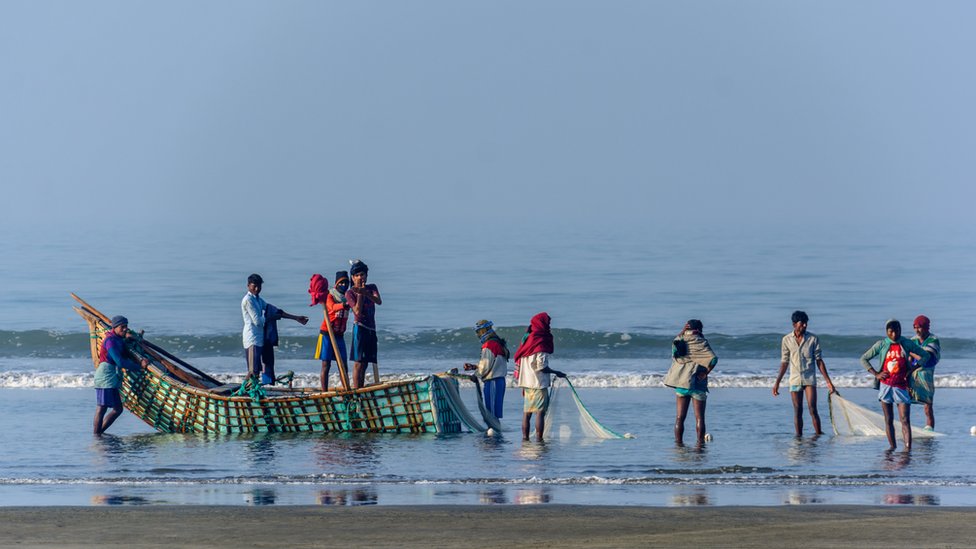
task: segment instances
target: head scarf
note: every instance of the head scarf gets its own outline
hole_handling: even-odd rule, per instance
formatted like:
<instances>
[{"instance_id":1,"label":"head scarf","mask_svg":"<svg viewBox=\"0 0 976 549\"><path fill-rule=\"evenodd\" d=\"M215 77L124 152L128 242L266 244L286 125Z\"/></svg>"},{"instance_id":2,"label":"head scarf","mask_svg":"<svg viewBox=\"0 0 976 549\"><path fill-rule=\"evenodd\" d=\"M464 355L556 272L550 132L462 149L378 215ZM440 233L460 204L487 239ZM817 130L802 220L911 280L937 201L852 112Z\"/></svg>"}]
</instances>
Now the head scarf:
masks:
<instances>
[{"instance_id":1,"label":"head scarf","mask_svg":"<svg viewBox=\"0 0 976 549\"><path fill-rule=\"evenodd\" d=\"M475 325L475 329L476 333L479 337L481 342L484 343L494 334L493 327L493 322L486 320L479 320Z\"/></svg>"},{"instance_id":2,"label":"head scarf","mask_svg":"<svg viewBox=\"0 0 976 549\"><path fill-rule=\"evenodd\" d=\"M320 274L317 273L312 275L308 292L311 296L311 302L309 306L313 306L317 304L325 303L326 297L328 293L328 280Z\"/></svg>"},{"instance_id":3,"label":"head scarf","mask_svg":"<svg viewBox=\"0 0 976 549\"><path fill-rule=\"evenodd\" d=\"M128 325L129 321L125 316L118 315L111 318L111 329L115 330L114 329L120 326L124 325Z\"/></svg>"},{"instance_id":4,"label":"head scarf","mask_svg":"<svg viewBox=\"0 0 976 549\"><path fill-rule=\"evenodd\" d=\"M915 326L929 330L930 328L930 320L927 316L923 315L918 315L914 320L914 326Z\"/></svg>"},{"instance_id":5,"label":"head scarf","mask_svg":"<svg viewBox=\"0 0 976 549\"><path fill-rule=\"evenodd\" d=\"M507 346L507 342L499 336L493 329L493 322L486 320L480 320L475 325L475 331L484 347L495 347L491 350L497 354L503 355L506 359L510 357L510 352Z\"/></svg>"},{"instance_id":6,"label":"head scarf","mask_svg":"<svg viewBox=\"0 0 976 549\"><path fill-rule=\"evenodd\" d=\"M345 280L348 285L349 279L348 271L337 271L335 277L335 285L328 291L333 298L334 302L345 304L346 300L345 293L339 290L338 286L341 281Z\"/></svg>"},{"instance_id":7,"label":"head scarf","mask_svg":"<svg viewBox=\"0 0 976 549\"><path fill-rule=\"evenodd\" d=\"M554 352L553 336L550 330L550 326L551 318L547 313L543 312L534 316L531 320L528 328L521 344L517 350L515 356L515 360L518 361L523 357L532 355L541 352L551 354Z\"/></svg>"}]
</instances>

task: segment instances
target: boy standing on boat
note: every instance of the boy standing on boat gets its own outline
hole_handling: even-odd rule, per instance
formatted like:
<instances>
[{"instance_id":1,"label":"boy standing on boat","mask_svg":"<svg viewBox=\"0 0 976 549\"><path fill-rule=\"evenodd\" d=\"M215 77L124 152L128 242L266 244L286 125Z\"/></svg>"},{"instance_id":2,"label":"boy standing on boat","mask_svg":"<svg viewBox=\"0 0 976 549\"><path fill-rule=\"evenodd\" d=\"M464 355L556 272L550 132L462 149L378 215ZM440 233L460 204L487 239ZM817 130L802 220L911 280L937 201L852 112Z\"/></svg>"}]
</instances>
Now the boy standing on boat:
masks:
<instances>
[{"instance_id":1,"label":"boy standing on boat","mask_svg":"<svg viewBox=\"0 0 976 549\"><path fill-rule=\"evenodd\" d=\"M554 351L553 337L550 329L551 317L543 311L533 317L520 345L515 354L516 370L516 379L523 392L524 402L522 428L523 440L528 440L533 414L537 414L535 424L536 440L541 442L543 437L545 418L550 402L551 374L561 377L566 377L564 373L551 369L548 363L548 358Z\"/></svg>"},{"instance_id":2,"label":"boy standing on boat","mask_svg":"<svg viewBox=\"0 0 976 549\"><path fill-rule=\"evenodd\" d=\"M344 338L350 307L347 302L345 294L349 287L349 276L347 271L338 271L335 276L335 283L333 287L323 294L313 294L313 305L320 302L323 307L323 319L314 357L321 361L321 368L320 387L322 391L328 391L328 380L332 360L336 361L338 366L347 371L347 351ZM337 359L329 337L329 330L330 324L341 359ZM347 373L339 378L344 379L348 377Z\"/></svg>"},{"instance_id":3,"label":"boy standing on boat","mask_svg":"<svg viewBox=\"0 0 976 549\"><path fill-rule=\"evenodd\" d=\"M260 380L262 384L275 384L274 363L274 347L278 345L277 321L283 318L294 320L304 325L309 321L307 316L293 315L265 302L260 296L263 285L263 278L257 274L251 274L247 280L248 291L242 299L243 331L243 342L248 368L248 374Z\"/></svg>"},{"instance_id":4,"label":"boy standing on boat","mask_svg":"<svg viewBox=\"0 0 976 549\"><path fill-rule=\"evenodd\" d=\"M901 424L905 451L911 451L912 437L910 421L910 410L911 398L908 389L909 368L925 367L930 359L929 353L913 341L901 336L901 325L899 321L892 319L887 321L885 327L887 337L875 343L860 359L861 365L880 382L879 396L884 416L887 439L891 450L897 448L893 424L893 405L897 404ZM877 371L871 366L870 359L880 356L881 363ZM910 355L919 356L917 363L913 366L910 361Z\"/></svg>"},{"instance_id":5,"label":"boy standing on boat","mask_svg":"<svg viewBox=\"0 0 976 549\"><path fill-rule=\"evenodd\" d=\"M507 362L510 355L506 342L493 331L493 323L487 320L480 320L475 327L476 333L480 339L482 344L481 356L478 365L464 363L465 370L476 370L476 374L482 379L485 406L496 418L501 419L503 414L503 404L507 371Z\"/></svg>"},{"instance_id":6,"label":"boy standing on boat","mask_svg":"<svg viewBox=\"0 0 976 549\"><path fill-rule=\"evenodd\" d=\"M934 378L934 368L941 358L941 347L939 339L930 332L930 319L924 315L919 315L914 321L914 330L917 335L911 339L930 354L930 360L922 367L917 367L913 372L910 387L913 403L919 403L923 404L926 421L925 430L934 430L935 424L934 418L933 401L935 387ZM912 354L913 364L918 364L919 357Z\"/></svg>"},{"instance_id":7,"label":"boy standing on boat","mask_svg":"<svg viewBox=\"0 0 976 549\"><path fill-rule=\"evenodd\" d=\"M383 303L376 284L367 284L368 272L368 266L360 260L353 260L350 270L352 286L345 294L347 304L355 316L351 354L350 358L354 362L352 383L354 388L364 387L366 368L369 363L377 364L377 339L375 319L375 307Z\"/></svg>"},{"instance_id":8,"label":"boy standing on boat","mask_svg":"<svg viewBox=\"0 0 976 549\"><path fill-rule=\"evenodd\" d=\"M806 396L813 427L816 435L822 435L821 423L817 408L816 370L819 369L824 378L830 393L835 392L824 362L818 337L807 331L808 315L802 311L795 311L792 316L793 331L782 338L781 347L781 366L772 390L773 397L778 396L780 383L788 366L790 370L789 384L794 410L795 436L802 437L803 417L803 401Z\"/></svg>"},{"instance_id":9,"label":"boy standing on boat","mask_svg":"<svg viewBox=\"0 0 976 549\"><path fill-rule=\"evenodd\" d=\"M97 405L93 423L93 431L95 435L99 436L105 432L122 413L123 407L120 392L122 381L122 374L121 369L136 370L148 366L148 361L143 358L138 365L126 356L125 339L128 335L128 320L123 316L116 316L111 319L111 329L106 334L99 352L99 365L95 373L95 384Z\"/></svg>"}]
</instances>

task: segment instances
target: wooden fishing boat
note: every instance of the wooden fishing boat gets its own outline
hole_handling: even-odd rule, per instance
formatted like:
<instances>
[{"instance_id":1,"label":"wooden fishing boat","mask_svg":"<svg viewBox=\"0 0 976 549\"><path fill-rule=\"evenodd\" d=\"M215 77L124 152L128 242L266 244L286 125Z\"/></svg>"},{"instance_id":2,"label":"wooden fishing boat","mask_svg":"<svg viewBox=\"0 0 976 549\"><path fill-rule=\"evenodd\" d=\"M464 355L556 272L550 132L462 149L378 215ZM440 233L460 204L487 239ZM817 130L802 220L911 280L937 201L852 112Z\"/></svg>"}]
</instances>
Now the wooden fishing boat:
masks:
<instances>
[{"instance_id":1,"label":"wooden fishing boat","mask_svg":"<svg viewBox=\"0 0 976 549\"><path fill-rule=\"evenodd\" d=\"M418 433L432 432L445 433L461 432L464 427L481 431L486 429L467 410L460 398L457 380L450 374L432 375L411 380L381 383L356 390L322 391L316 388L299 388L255 385L243 392L240 384L224 384L140 336L126 343L137 357L149 359L148 368L133 372L125 371L121 392L124 407L158 431L170 433L351 432ZM101 344L110 327L109 318L73 294L79 305L73 308L89 325L93 364L98 367Z\"/></svg>"}]
</instances>

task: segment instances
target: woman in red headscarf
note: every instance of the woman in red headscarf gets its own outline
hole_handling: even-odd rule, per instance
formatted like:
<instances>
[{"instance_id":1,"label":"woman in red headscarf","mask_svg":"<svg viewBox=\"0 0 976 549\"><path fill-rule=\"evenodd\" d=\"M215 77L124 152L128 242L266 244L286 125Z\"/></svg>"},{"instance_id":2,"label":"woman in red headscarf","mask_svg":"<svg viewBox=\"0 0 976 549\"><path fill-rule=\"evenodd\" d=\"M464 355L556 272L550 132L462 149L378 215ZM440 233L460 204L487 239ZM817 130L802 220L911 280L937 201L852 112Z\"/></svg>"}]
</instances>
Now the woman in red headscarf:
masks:
<instances>
[{"instance_id":1,"label":"woman in red headscarf","mask_svg":"<svg viewBox=\"0 0 976 549\"><path fill-rule=\"evenodd\" d=\"M515 354L516 370L515 374L518 385L523 391L524 403L522 428L523 440L529 440L530 427L533 413L537 413L536 422L536 440L542 441L544 428L545 416L549 406L549 389L551 385L550 373L560 377L565 377L564 373L549 368L548 358L554 351L553 338L550 328L551 317L543 311L533 317L521 344Z\"/></svg>"}]
</instances>

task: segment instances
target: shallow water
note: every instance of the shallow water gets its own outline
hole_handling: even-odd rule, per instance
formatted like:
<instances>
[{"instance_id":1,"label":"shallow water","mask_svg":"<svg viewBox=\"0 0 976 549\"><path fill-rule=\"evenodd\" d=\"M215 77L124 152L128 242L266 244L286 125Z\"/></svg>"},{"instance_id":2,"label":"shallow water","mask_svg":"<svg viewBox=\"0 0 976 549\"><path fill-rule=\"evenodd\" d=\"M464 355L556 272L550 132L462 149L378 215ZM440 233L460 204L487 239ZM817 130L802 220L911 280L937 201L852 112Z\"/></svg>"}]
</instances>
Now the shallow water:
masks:
<instances>
[{"instance_id":1,"label":"shallow water","mask_svg":"<svg viewBox=\"0 0 976 549\"><path fill-rule=\"evenodd\" d=\"M690 240L662 235L606 233L551 233L538 242L502 228L491 235L491 246L476 246L454 232L349 236L323 252L317 231L290 231L244 240L235 232L171 233L98 245L86 234L0 241L0 277L6 286L0 300L0 427L9 441L0 447L0 505L191 503L241 504L584 503L640 505L716 505L813 503L974 505L973 480L967 468L976 440L967 433L975 422L970 405L976 389L976 342L968 321L976 301L976 246L964 237L916 247L911 265L880 269L905 244L820 235L797 251L788 234L715 234ZM312 272L332 277L353 256L366 260L385 300L378 312L381 371L388 380L445 371L477 358L478 343L470 327L480 318L491 318L510 342L517 342L530 316L542 310L552 313L556 347L553 366L570 373L592 413L610 427L638 438L581 444L552 440L544 444L523 443L517 433L521 399L512 388L506 403L506 433L499 439L475 435L271 435L227 438L156 434L127 412L102 440L89 435L94 396L86 325L71 311L73 290L109 315L125 313L136 330L223 380L239 380L243 371L240 305L246 275L257 270L266 280L263 297L291 312L311 316L308 327L282 321L278 371L295 370L299 385L315 385L319 366L311 357L322 310L308 307L307 284ZM792 436L790 397L768 395L778 367L779 338L790 329L789 314L799 307L811 314L810 330L820 335L830 374L847 398L873 409L878 407L857 357L880 336L884 320L895 315L906 323L923 311L933 319L933 331L943 338L944 357L937 370L937 424L946 437L917 441L910 456L887 453L884 439ZM674 396L661 386L671 338L689 317L701 318L720 360L707 410L713 441L702 449L676 448L672 440ZM821 390L820 416L827 422L826 394Z\"/></svg>"},{"instance_id":2,"label":"shallow water","mask_svg":"<svg viewBox=\"0 0 976 549\"><path fill-rule=\"evenodd\" d=\"M579 503L641 505L911 504L916 505L976 505L975 484L969 465L976 441L970 434L972 389L947 389L937 392L937 422L943 437L916 440L911 454L887 452L885 439L868 437L793 437L789 399L771 397L767 389L715 388L708 402L708 429L715 439L703 447L676 447L672 439L674 396L666 389L581 389L580 395L595 417L616 431L632 433L637 438L579 443L554 439L544 443L522 442L518 432L521 398L515 390L508 393L504 435L495 438L473 433L450 435L314 435L276 434L233 437L157 434L127 412L101 440L89 433L94 398L92 389L0 389L0 408L12 412L0 415L0 430L17 434L16 443L0 446L0 505L177 504L324 504L328 505L506 503ZM843 394L852 401L876 409L871 389L846 389ZM820 413L829 433L826 396L821 389ZM686 442L693 439L693 419L687 420Z\"/></svg>"}]
</instances>

